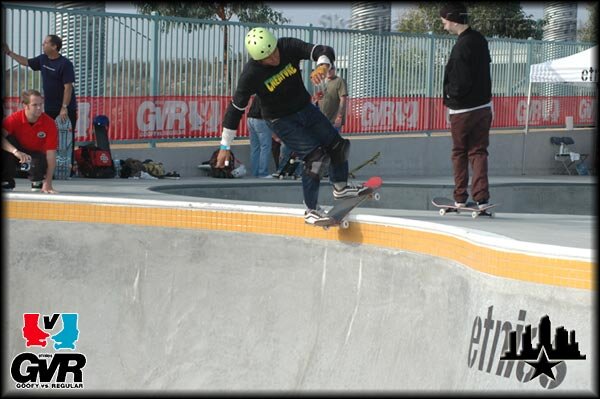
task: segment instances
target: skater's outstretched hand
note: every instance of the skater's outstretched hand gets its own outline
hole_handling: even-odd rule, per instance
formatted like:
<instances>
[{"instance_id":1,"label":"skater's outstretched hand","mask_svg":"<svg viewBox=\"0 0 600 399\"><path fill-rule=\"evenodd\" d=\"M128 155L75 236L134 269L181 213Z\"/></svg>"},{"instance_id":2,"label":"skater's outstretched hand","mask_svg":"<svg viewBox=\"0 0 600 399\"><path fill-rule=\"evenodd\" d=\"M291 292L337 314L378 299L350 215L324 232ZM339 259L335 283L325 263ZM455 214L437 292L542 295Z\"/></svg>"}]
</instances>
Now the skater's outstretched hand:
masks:
<instances>
[{"instance_id":1,"label":"skater's outstretched hand","mask_svg":"<svg viewBox=\"0 0 600 399\"><path fill-rule=\"evenodd\" d=\"M8 55L12 52L11 51L8 45L4 42L2 44L2 52L7 55Z\"/></svg>"},{"instance_id":2,"label":"skater's outstretched hand","mask_svg":"<svg viewBox=\"0 0 600 399\"><path fill-rule=\"evenodd\" d=\"M231 160L231 151L229 150L225 150L221 149L217 155L217 159L216 168L222 168L226 166L226 161L228 164Z\"/></svg>"}]
</instances>

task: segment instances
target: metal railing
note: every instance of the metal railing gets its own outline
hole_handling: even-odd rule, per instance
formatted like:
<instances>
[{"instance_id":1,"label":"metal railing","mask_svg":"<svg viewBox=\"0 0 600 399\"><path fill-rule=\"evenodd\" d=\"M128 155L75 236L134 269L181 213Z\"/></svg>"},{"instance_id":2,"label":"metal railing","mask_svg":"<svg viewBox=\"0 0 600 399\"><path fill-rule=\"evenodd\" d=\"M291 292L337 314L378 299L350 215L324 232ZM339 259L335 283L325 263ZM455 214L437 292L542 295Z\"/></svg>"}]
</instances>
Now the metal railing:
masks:
<instances>
[{"instance_id":1,"label":"metal railing","mask_svg":"<svg viewBox=\"0 0 600 399\"><path fill-rule=\"evenodd\" d=\"M2 8L6 42L15 53L31 58L40 54L43 38L52 32L62 35L65 56L74 62L76 77L75 91L79 102L78 141L89 139L91 119L97 114L107 114L111 120L110 139L122 141L175 140L195 140L219 137L221 120L226 106L235 89L241 70L249 58L242 42L246 32L258 24L198 20L154 15L120 14L95 11L55 9L3 3ZM277 37L294 37L316 44L327 44L335 49L338 74L347 81L349 93L350 114L344 129L345 134L376 132L389 133L442 130L447 128L446 116L441 101L444 66L457 37L391 32L384 33L285 25L268 26ZM495 127L521 127L524 122L515 115L527 93L529 65L548 60L549 53L558 58L591 48L591 43L564 43L490 38L494 103L500 103L499 109L510 109L504 117L496 112ZM5 111L17 108L19 92L29 88L41 89L40 74L5 57L3 95ZM563 86L556 95L571 99L583 98L595 100L595 88ZM306 61L301 65L303 78L309 92L313 89L308 76L315 63ZM357 44L374 46L377 50L369 52L369 65L366 69ZM544 95L544 85L536 85L532 96ZM542 118L537 125L556 125L555 121ZM239 136L247 135L245 123L241 123Z\"/></svg>"}]
</instances>

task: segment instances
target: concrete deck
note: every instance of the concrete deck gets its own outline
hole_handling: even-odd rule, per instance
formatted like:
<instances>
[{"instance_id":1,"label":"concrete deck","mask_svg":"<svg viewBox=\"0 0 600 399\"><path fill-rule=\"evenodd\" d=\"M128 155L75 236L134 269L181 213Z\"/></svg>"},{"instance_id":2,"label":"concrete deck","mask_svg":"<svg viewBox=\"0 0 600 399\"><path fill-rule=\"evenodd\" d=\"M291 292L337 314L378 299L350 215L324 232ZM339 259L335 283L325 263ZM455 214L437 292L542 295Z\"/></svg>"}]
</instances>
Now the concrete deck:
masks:
<instances>
[{"instance_id":1,"label":"concrete deck","mask_svg":"<svg viewBox=\"0 0 600 399\"><path fill-rule=\"evenodd\" d=\"M56 181L54 185L60 194L53 196L58 199L64 196L91 196L96 197L199 202L203 203L218 202L229 204L240 204L285 207L303 210L300 183L290 180L258 179L254 178L230 179L217 179L206 177L194 177L177 180L109 179L92 179L76 178L66 181ZM596 215L507 213L503 211L503 206L497 207L495 219L483 218L472 220L468 213L463 215L448 215L441 217L427 199L423 198L424 205L429 206L430 210L418 210L402 209L403 205L400 200L393 208L385 209L362 207L352 213L411 219L476 230L497 234L521 241L586 249L595 249ZM556 184L558 190L569 191L569 184L595 184L595 177L573 176L546 176L542 177L490 177L490 186L515 183L522 184ZM447 191L451 184L451 179L443 177L412 177L406 178L386 179L382 191L382 201L387 200L386 187L393 185L404 185L408 187L428 186L437 187ZM160 186L180 187L197 186L215 187L209 192L215 196L198 197L158 192L151 189ZM269 185L269 191L273 201L258 202L242 201L249 186L263 187ZM299 200L295 203L287 203L278 199L276 186L282 187L297 186L294 190ZM17 179L17 186L13 194L26 194L40 197L42 194L30 192L27 179ZM324 183L321 192L323 197L330 196L330 191ZM221 189L226 186L241 187L238 190ZM234 194L225 195L229 191ZM232 196L236 199L226 199ZM590 197L595 193L589 192ZM324 205L329 202L323 200Z\"/></svg>"}]
</instances>

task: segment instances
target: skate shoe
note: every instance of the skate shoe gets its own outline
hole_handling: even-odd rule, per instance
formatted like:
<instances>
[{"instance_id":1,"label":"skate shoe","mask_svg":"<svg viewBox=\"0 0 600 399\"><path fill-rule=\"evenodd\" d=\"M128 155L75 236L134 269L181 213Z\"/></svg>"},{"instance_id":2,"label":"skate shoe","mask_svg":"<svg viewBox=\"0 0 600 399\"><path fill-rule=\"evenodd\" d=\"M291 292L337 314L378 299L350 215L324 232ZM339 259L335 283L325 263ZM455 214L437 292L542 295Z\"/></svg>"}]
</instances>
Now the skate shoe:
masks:
<instances>
[{"instance_id":1,"label":"skate shoe","mask_svg":"<svg viewBox=\"0 0 600 399\"><path fill-rule=\"evenodd\" d=\"M481 209L482 209L488 206L489 204L488 200L484 200L486 201L478 201L477 204L478 208Z\"/></svg>"},{"instance_id":2,"label":"skate shoe","mask_svg":"<svg viewBox=\"0 0 600 399\"><path fill-rule=\"evenodd\" d=\"M309 209L305 211L304 219L306 224L314 224L318 221L321 221L329 219L325 214L325 213L322 208L319 207L318 209Z\"/></svg>"},{"instance_id":3,"label":"skate shoe","mask_svg":"<svg viewBox=\"0 0 600 399\"><path fill-rule=\"evenodd\" d=\"M370 188L363 186L347 185L340 190L334 187L333 192L333 197L338 200L360 196L364 192Z\"/></svg>"},{"instance_id":4,"label":"skate shoe","mask_svg":"<svg viewBox=\"0 0 600 399\"><path fill-rule=\"evenodd\" d=\"M13 178L12 182L10 181L3 181L2 184L2 192L10 192L14 190L15 186L15 183Z\"/></svg>"},{"instance_id":5,"label":"skate shoe","mask_svg":"<svg viewBox=\"0 0 600 399\"><path fill-rule=\"evenodd\" d=\"M43 185L43 182L41 181L35 181L31 183L31 191L37 192L41 190Z\"/></svg>"},{"instance_id":6,"label":"skate shoe","mask_svg":"<svg viewBox=\"0 0 600 399\"><path fill-rule=\"evenodd\" d=\"M455 200L455 207L460 208L462 208L466 206L466 203L464 202L456 202Z\"/></svg>"}]
</instances>

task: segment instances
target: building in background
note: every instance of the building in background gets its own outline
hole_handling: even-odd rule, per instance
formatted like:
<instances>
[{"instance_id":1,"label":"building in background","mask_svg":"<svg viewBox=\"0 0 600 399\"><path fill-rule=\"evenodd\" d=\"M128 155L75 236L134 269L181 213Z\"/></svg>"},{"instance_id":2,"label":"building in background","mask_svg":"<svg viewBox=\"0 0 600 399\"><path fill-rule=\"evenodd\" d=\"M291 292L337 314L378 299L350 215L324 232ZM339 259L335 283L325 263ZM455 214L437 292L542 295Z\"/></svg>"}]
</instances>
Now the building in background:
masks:
<instances>
[{"instance_id":1,"label":"building in background","mask_svg":"<svg viewBox=\"0 0 600 399\"><path fill-rule=\"evenodd\" d=\"M55 2L56 13L54 33L63 39L63 47L60 53L68 58L74 64L76 79L75 89L77 97L90 96L104 96L104 85L106 62L106 18L100 15L86 14L61 13L61 10L90 11L103 13L106 11L105 2L89 2L72 1L68 2Z\"/></svg>"}]
</instances>

